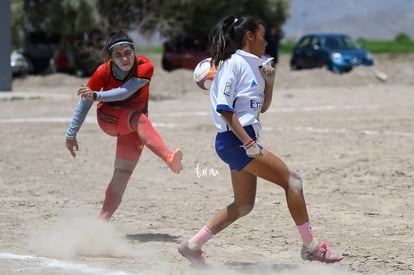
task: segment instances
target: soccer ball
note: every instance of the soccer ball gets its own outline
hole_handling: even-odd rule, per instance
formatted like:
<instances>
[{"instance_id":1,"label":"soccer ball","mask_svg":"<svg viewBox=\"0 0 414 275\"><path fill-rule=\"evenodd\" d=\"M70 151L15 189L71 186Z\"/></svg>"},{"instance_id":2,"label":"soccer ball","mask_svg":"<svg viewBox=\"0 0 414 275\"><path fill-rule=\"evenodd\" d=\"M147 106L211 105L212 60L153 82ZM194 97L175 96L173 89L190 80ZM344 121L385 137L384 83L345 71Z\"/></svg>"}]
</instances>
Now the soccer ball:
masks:
<instances>
[{"instance_id":1,"label":"soccer ball","mask_svg":"<svg viewBox=\"0 0 414 275\"><path fill-rule=\"evenodd\" d=\"M194 70L193 78L198 87L204 90L209 90L209 86L210 86L212 81L214 78L216 72L216 68L211 63L211 58L206 58L202 60L196 65L196 66Z\"/></svg>"}]
</instances>

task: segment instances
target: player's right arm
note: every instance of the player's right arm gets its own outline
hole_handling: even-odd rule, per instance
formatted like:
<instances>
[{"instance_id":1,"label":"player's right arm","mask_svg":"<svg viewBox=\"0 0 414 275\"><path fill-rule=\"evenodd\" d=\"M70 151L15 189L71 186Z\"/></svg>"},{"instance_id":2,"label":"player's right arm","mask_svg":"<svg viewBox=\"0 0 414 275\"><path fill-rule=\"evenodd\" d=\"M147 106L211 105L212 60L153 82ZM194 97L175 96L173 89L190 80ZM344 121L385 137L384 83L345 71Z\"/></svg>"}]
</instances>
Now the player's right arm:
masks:
<instances>
[{"instance_id":1,"label":"player's right arm","mask_svg":"<svg viewBox=\"0 0 414 275\"><path fill-rule=\"evenodd\" d=\"M80 98L75 109L71 122L67 129L66 134L66 146L67 148L70 152L73 157L77 156L75 151L78 151L78 145L76 137L77 134L86 117L87 114L91 107L93 103L93 101L91 101L85 98Z\"/></svg>"}]
</instances>

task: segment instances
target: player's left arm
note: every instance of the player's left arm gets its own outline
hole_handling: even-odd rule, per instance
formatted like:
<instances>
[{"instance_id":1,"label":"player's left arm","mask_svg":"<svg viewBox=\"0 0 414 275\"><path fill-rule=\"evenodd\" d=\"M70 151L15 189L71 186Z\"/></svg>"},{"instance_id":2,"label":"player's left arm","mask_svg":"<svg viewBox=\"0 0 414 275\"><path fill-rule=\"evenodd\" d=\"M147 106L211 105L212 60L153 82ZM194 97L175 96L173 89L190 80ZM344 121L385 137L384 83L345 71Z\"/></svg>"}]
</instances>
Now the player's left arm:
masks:
<instances>
[{"instance_id":1,"label":"player's left arm","mask_svg":"<svg viewBox=\"0 0 414 275\"><path fill-rule=\"evenodd\" d=\"M82 98L86 98L92 101L101 101L106 102L121 101L126 99L143 87L145 85L149 83L149 79L144 79L135 77L130 79L125 83L121 87L105 91L94 91L87 86L82 86L78 91L78 95L82 97Z\"/></svg>"},{"instance_id":2,"label":"player's left arm","mask_svg":"<svg viewBox=\"0 0 414 275\"><path fill-rule=\"evenodd\" d=\"M261 109L261 113L262 113L266 112L269 108L271 104L273 96L273 89L275 80L276 70L269 65L264 65L260 70L262 76L265 81L264 99L263 104Z\"/></svg>"},{"instance_id":3,"label":"player's left arm","mask_svg":"<svg viewBox=\"0 0 414 275\"><path fill-rule=\"evenodd\" d=\"M149 79L145 79L135 77L130 79L121 86L122 87L117 88L107 91L94 92L93 96L93 100L96 101L110 102L115 101L121 101L126 99L143 87L145 85L149 83Z\"/></svg>"},{"instance_id":4,"label":"player's left arm","mask_svg":"<svg viewBox=\"0 0 414 275\"><path fill-rule=\"evenodd\" d=\"M105 91L99 90L101 91L93 90L93 87L98 85L91 85L89 84L101 83L97 81L102 79L102 72L100 76L95 72L87 86L82 86L78 91L78 95L84 98L94 101L101 101L106 102L121 101L126 99L136 92L140 90L144 86L150 83L154 70L153 65L151 61L145 57L140 56L136 58L138 63L137 69L136 76L131 78L121 86L121 87ZM92 80L96 80L93 83Z\"/></svg>"},{"instance_id":5,"label":"player's left arm","mask_svg":"<svg viewBox=\"0 0 414 275\"><path fill-rule=\"evenodd\" d=\"M271 85L266 84L265 87L264 94L264 98L262 107L260 111L262 113L266 112L269 108L271 104L273 96L273 84Z\"/></svg>"}]
</instances>

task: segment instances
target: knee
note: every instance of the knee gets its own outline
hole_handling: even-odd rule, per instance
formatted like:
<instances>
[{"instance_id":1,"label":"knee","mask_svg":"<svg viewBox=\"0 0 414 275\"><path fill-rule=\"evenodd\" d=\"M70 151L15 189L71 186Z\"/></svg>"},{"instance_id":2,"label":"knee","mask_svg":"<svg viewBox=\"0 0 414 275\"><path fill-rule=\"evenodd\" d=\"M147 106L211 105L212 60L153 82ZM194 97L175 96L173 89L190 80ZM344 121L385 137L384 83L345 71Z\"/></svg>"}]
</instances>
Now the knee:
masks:
<instances>
[{"instance_id":1,"label":"knee","mask_svg":"<svg viewBox=\"0 0 414 275\"><path fill-rule=\"evenodd\" d=\"M132 174L137 164L137 161L132 161L119 158L117 158L115 159L114 168L114 173L123 174Z\"/></svg>"},{"instance_id":2,"label":"knee","mask_svg":"<svg viewBox=\"0 0 414 275\"><path fill-rule=\"evenodd\" d=\"M239 213L239 217L242 217L248 214L253 210L254 206L253 204L243 204L245 205L241 205L238 207Z\"/></svg>"},{"instance_id":3,"label":"knee","mask_svg":"<svg viewBox=\"0 0 414 275\"><path fill-rule=\"evenodd\" d=\"M129 169L121 169L117 168L119 169L114 169L113 174L112 181L116 182L117 183L123 183L128 181L131 176L133 171Z\"/></svg>"},{"instance_id":4,"label":"knee","mask_svg":"<svg viewBox=\"0 0 414 275\"><path fill-rule=\"evenodd\" d=\"M290 174L289 179L289 189L294 191L296 192L300 192L304 189L303 188L302 180L298 173L294 172L296 171L289 170Z\"/></svg>"},{"instance_id":5,"label":"knee","mask_svg":"<svg viewBox=\"0 0 414 275\"><path fill-rule=\"evenodd\" d=\"M108 186L107 190L108 192L119 193L123 193L130 178L132 174L132 170L120 169L115 169L110 183Z\"/></svg>"}]
</instances>

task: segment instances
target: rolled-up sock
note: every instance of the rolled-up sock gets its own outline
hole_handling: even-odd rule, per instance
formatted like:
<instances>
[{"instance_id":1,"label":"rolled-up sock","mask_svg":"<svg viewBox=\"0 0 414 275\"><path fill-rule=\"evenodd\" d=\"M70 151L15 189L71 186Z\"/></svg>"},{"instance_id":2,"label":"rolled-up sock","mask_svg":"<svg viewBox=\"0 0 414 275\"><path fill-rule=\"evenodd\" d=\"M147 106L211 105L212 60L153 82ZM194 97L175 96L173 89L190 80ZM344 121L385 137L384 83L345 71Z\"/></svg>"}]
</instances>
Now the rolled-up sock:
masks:
<instances>
[{"instance_id":1,"label":"rolled-up sock","mask_svg":"<svg viewBox=\"0 0 414 275\"><path fill-rule=\"evenodd\" d=\"M297 225L297 227L301 237L304 244L308 249L313 250L318 244L313 234L312 228L310 222L307 222L301 225Z\"/></svg>"},{"instance_id":2,"label":"rolled-up sock","mask_svg":"<svg viewBox=\"0 0 414 275\"><path fill-rule=\"evenodd\" d=\"M198 250L214 235L205 225L201 230L190 239L188 243L190 249L194 250Z\"/></svg>"}]
</instances>

